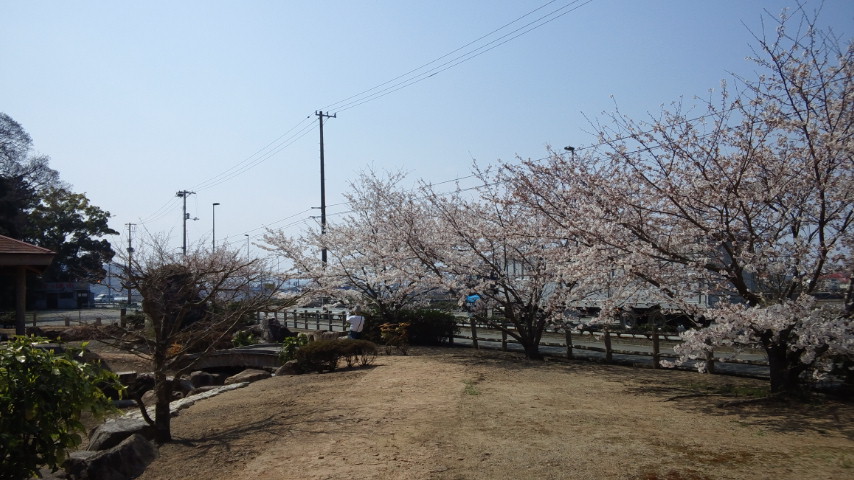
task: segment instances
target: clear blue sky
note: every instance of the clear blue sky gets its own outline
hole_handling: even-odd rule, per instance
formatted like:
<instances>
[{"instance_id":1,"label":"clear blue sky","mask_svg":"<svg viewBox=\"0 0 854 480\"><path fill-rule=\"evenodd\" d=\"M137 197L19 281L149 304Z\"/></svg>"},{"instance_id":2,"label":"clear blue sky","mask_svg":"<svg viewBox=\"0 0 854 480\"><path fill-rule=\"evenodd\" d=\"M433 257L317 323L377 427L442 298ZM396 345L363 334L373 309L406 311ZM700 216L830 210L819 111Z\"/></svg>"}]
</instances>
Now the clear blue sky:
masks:
<instances>
[{"instance_id":1,"label":"clear blue sky","mask_svg":"<svg viewBox=\"0 0 854 480\"><path fill-rule=\"evenodd\" d=\"M546 156L546 147L581 146L594 143L588 121L615 107L638 118L674 100L704 96L732 72L748 76L755 67L744 59L751 54L751 31L760 32L764 9L777 14L796 0L753 1L747 0L628 0L556 1L493 34L477 40L547 3L540 1L377 0L80 2L0 0L0 109L22 124L34 139L36 151L51 156L51 164L73 188L113 215L111 226L124 233L129 222L155 233L169 233L176 247L181 245L181 203L175 192L189 189L188 211L200 220L187 222L189 241L210 240L212 203L216 201L216 241L245 245L247 233L256 241L266 225L296 232L319 213L319 148L316 109L339 114L325 123L326 185L329 222L348 207L339 204L348 183L364 169L409 171L410 178L440 182L467 175L473 158L481 163ZM825 0L821 21L848 40L854 29L854 0ZM419 81L379 97L355 97L357 105L334 104L386 82ZM526 32L524 25L556 10L541 27ZM398 80L392 80L436 59L441 60ZM809 0L806 4L811 11L821 2ZM433 68L436 75L417 77ZM123 247L125 237L112 239Z\"/></svg>"}]
</instances>

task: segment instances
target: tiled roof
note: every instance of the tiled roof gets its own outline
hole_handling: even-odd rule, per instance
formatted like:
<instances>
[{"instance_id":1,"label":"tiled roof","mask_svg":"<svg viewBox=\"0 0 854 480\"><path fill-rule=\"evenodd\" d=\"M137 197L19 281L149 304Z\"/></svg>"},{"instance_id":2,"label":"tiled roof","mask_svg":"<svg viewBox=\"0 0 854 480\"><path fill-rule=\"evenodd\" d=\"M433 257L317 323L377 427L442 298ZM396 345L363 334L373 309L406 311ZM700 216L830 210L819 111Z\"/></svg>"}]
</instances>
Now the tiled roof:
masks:
<instances>
[{"instance_id":1,"label":"tiled roof","mask_svg":"<svg viewBox=\"0 0 854 480\"><path fill-rule=\"evenodd\" d=\"M33 245L22 241L16 240L12 238L0 235L0 254L26 254L49 255L55 254L51 250Z\"/></svg>"}]
</instances>

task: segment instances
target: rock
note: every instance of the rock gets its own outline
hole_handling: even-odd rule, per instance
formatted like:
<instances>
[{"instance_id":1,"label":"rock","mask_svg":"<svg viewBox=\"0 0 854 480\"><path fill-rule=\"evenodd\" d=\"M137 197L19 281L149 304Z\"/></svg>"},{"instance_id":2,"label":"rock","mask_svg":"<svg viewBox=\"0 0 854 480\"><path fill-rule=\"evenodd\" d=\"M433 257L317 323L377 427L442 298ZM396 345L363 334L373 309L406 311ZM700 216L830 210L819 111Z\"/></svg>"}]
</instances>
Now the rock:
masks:
<instances>
[{"instance_id":1,"label":"rock","mask_svg":"<svg viewBox=\"0 0 854 480\"><path fill-rule=\"evenodd\" d=\"M189 380L192 384L195 390L201 387L211 386L216 385L216 377L210 373L203 371L193 371L189 376Z\"/></svg>"},{"instance_id":2,"label":"rock","mask_svg":"<svg viewBox=\"0 0 854 480\"><path fill-rule=\"evenodd\" d=\"M141 435L135 433L113 448L97 452L91 451L73 452L64 465L69 478L83 480L127 480L135 478L142 474L147 466L158 456L157 448L153 443Z\"/></svg>"},{"instance_id":3,"label":"rock","mask_svg":"<svg viewBox=\"0 0 854 480\"><path fill-rule=\"evenodd\" d=\"M150 439L154 439L154 427L148 424L144 419L125 416L109 420L94 429L90 435L89 450L96 451L108 449L116 446L126 439L134 435L138 434Z\"/></svg>"},{"instance_id":4,"label":"rock","mask_svg":"<svg viewBox=\"0 0 854 480\"><path fill-rule=\"evenodd\" d=\"M275 318L271 318L273 319L268 319L267 326L267 330L268 334L267 336L269 341L277 343L281 343L285 338L295 336L297 336L286 327L281 325L281 323Z\"/></svg>"},{"instance_id":5,"label":"rock","mask_svg":"<svg viewBox=\"0 0 854 480\"><path fill-rule=\"evenodd\" d=\"M187 396L195 387L192 382L188 379L182 378L176 381L172 377L168 378L173 382L173 392L178 392L181 394L180 398Z\"/></svg>"},{"instance_id":6,"label":"rock","mask_svg":"<svg viewBox=\"0 0 854 480\"><path fill-rule=\"evenodd\" d=\"M290 360L284 364L275 371L275 375L279 376L282 375L298 375L302 373L301 369L298 366L298 362L295 360Z\"/></svg>"},{"instance_id":7,"label":"rock","mask_svg":"<svg viewBox=\"0 0 854 480\"><path fill-rule=\"evenodd\" d=\"M144 393L153 389L155 384L154 374L149 372L147 373L142 373L138 374L132 383L128 384L128 396L131 398L136 398L143 395Z\"/></svg>"},{"instance_id":8,"label":"rock","mask_svg":"<svg viewBox=\"0 0 854 480\"><path fill-rule=\"evenodd\" d=\"M122 371L118 372L115 372L119 380L123 385L127 386L137 381L138 376L139 378L139 373L135 371Z\"/></svg>"},{"instance_id":9,"label":"rock","mask_svg":"<svg viewBox=\"0 0 854 480\"><path fill-rule=\"evenodd\" d=\"M252 382L270 377L272 373L262 370L252 369L248 369L237 374L227 378L224 383L224 385L228 385L245 382Z\"/></svg>"},{"instance_id":10,"label":"rock","mask_svg":"<svg viewBox=\"0 0 854 480\"><path fill-rule=\"evenodd\" d=\"M210 386L206 386L198 387L192 390L188 396L189 397L214 390L215 389L219 387L215 385L208 385Z\"/></svg>"}]
</instances>

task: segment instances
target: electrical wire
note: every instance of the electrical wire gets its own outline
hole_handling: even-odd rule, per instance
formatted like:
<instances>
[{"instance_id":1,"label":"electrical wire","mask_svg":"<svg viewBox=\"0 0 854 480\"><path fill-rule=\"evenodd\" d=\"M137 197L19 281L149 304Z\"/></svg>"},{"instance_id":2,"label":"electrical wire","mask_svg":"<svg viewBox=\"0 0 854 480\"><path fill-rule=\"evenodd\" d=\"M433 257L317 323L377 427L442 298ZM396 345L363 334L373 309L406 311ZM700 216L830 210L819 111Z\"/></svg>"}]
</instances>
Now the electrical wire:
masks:
<instances>
[{"instance_id":1,"label":"electrical wire","mask_svg":"<svg viewBox=\"0 0 854 480\"><path fill-rule=\"evenodd\" d=\"M438 74L472 60L477 57L558 19L592 2L594 0L575 0L493 40L472 50L457 56L437 66L412 77L402 80L363 97L359 95L350 98L356 98L345 103L340 102L331 105L338 105L337 112L342 112L362 105L421 82ZM393 81L389 81L364 92L371 92ZM425 65L429 65L452 54L447 54ZM538 8L519 18L525 17L543 7ZM403 78L409 76L405 74L396 78ZM570 10L562 11L574 5ZM416 71L423 67L419 67Z\"/></svg>"},{"instance_id":2,"label":"electrical wire","mask_svg":"<svg viewBox=\"0 0 854 480\"><path fill-rule=\"evenodd\" d=\"M406 77L458 52L504 29L509 26L557 1L558 0L552 0L535 9L528 12L512 21L505 24L480 37L437 58L396 77L363 91L323 107L321 110L329 110L336 109L342 105L348 103L352 100L360 97Z\"/></svg>"},{"instance_id":3,"label":"electrical wire","mask_svg":"<svg viewBox=\"0 0 854 480\"><path fill-rule=\"evenodd\" d=\"M242 174L267 160L282 150L288 147L317 127L312 123L306 126L302 125L312 116L309 115L283 134L242 161L228 169L216 175L201 182L193 187L193 190L204 190L224 183ZM294 134L289 134L295 130L297 130Z\"/></svg>"}]
</instances>

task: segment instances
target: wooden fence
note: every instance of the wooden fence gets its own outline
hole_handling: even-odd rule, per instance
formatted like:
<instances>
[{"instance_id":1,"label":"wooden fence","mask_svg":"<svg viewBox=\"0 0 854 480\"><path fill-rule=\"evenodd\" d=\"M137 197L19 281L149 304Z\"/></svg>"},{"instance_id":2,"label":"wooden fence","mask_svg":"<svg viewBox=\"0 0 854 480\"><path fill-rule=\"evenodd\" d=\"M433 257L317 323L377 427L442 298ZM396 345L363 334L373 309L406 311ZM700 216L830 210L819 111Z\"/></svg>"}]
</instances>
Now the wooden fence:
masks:
<instances>
[{"instance_id":1,"label":"wooden fence","mask_svg":"<svg viewBox=\"0 0 854 480\"><path fill-rule=\"evenodd\" d=\"M675 359L677 355L662 351L662 343L678 344L681 340L678 336L665 334L658 331L650 332L647 336L613 331L605 328L600 332L576 331L546 332L539 346L561 348L566 359L572 359L579 350L603 354L606 362L612 362L615 355L649 358L653 368L661 368L662 360ZM347 331L346 314L317 310L280 310L258 313L259 323L264 318L276 318L284 327L310 330ZM513 345L518 343L504 331L495 330L489 324L479 323L472 319L460 317L457 322L461 333L449 339L452 344L455 339L471 341L473 348L478 349L481 342L500 343L502 350L507 351ZM715 356L711 350L704 359L706 372L714 373L716 365L721 363L767 367L768 363L764 360L739 359ZM636 347L646 345L648 350L618 348L629 339ZM586 346L577 342L589 343ZM589 345L592 341L598 345Z\"/></svg>"}]
</instances>

